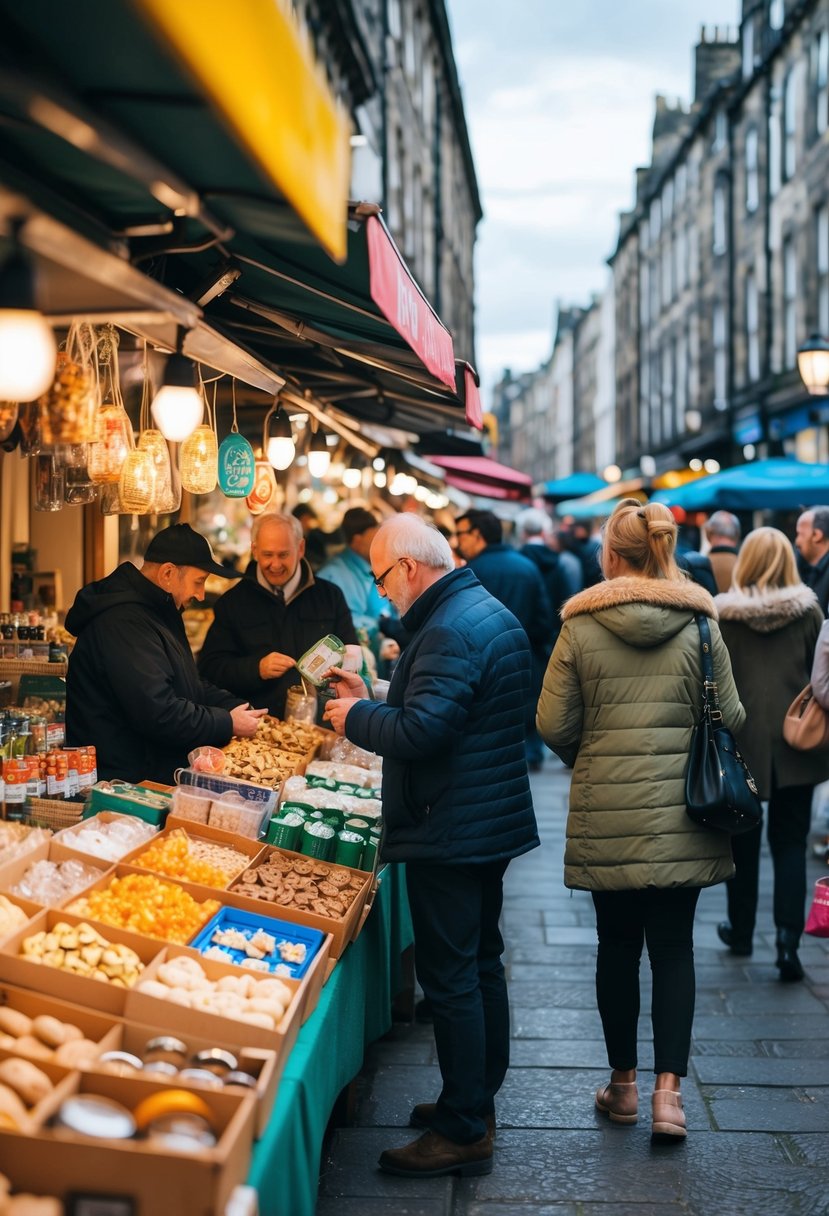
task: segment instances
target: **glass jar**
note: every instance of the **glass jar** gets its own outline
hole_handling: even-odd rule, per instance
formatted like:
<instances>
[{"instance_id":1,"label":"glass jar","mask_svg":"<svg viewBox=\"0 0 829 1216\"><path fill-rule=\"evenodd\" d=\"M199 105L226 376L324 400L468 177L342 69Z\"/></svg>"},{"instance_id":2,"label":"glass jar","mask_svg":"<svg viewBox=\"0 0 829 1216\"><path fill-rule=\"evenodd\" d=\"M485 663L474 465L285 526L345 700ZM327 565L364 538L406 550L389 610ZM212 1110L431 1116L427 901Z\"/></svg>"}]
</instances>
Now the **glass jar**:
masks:
<instances>
[{"instance_id":1,"label":"glass jar","mask_svg":"<svg viewBox=\"0 0 829 1216\"><path fill-rule=\"evenodd\" d=\"M54 454L40 454L35 457L34 465L35 471L34 504L35 509L41 511L58 511L64 506L65 480L65 466L58 461Z\"/></svg>"}]
</instances>

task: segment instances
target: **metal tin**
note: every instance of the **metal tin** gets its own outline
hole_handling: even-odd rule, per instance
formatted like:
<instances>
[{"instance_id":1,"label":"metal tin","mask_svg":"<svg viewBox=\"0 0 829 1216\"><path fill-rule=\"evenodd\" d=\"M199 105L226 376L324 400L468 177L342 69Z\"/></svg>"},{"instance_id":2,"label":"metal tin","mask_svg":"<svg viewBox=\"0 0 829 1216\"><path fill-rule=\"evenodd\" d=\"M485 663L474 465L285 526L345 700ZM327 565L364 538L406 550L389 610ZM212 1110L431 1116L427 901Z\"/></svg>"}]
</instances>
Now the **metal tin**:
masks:
<instances>
[{"instance_id":1,"label":"metal tin","mask_svg":"<svg viewBox=\"0 0 829 1216\"><path fill-rule=\"evenodd\" d=\"M235 1086L242 1087L253 1090L257 1088L257 1079L244 1071L235 1070L226 1074L223 1080L225 1087Z\"/></svg>"},{"instance_id":2,"label":"metal tin","mask_svg":"<svg viewBox=\"0 0 829 1216\"><path fill-rule=\"evenodd\" d=\"M145 1063L166 1062L177 1067L183 1066L186 1062L188 1055L188 1049L186 1044L176 1037L168 1035L161 1035L148 1040L143 1049L143 1055Z\"/></svg>"},{"instance_id":3,"label":"metal tin","mask_svg":"<svg viewBox=\"0 0 829 1216\"><path fill-rule=\"evenodd\" d=\"M138 1057L125 1051L113 1050L101 1054L96 1061L97 1065L116 1075L129 1075L135 1072L143 1070L143 1061Z\"/></svg>"},{"instance_id":4,"label":"metal tin","mask_svg":"<svg viewBox=\"0 0 829 1216\"><path fill-rule=\"evenodd\" d=\"M191 1067L206 1069L221 1076L228 1072L238 1069L238 1061L235 1055L225 1049L214 1047L195 1053L191 1059Z\"/></svg>"},{"instance_id":5,"label":"metal tin","mask_svg":"<svg viewBox=\"0 0 829 1216\"><path fill-rule=\"evenodd\" d=\"M131 1112L119 1103L104 1096L92 1094L78 1094L66 1099L58 1110L54 1121L56 1126L71 1130L82 1135L104 1139L128 1139L134 1137L136 1130L136 1123Z\"/></svg>"},{"instance_id":6,"label":"metal tin","mask_svg":"<svg viewBox=\"0 0 829 1216\"><path fill-rule=\"evenodd\" d=\"M159 1116L150 1123L145 1130L146 1139L157 1146L176 1150L197 1152L216 1146L217 1138L206 1119L196 1114L184 1112L174 1112L169 1114Z\"/></svg>"},{"instance_id":7,"label":"metal tin","mask_svg":"<svg viewBox=\"0 0 829 1216\"><path fill-rule=\"evenodd\" d=\"M180 1071L178 1075L178 1080L192 1084L198 1084L207 1087L218 1088L223 1084L220 1076L204 1067L188 1067Z\"/></svg>"},{"instance_id":8,"label":"metal tin","mask_svg":"<svg viewBox=\"0 0 829 1216\"><path fill-rule=\"evenodd\" d=\"M173 1078L178 1076L179 1070L176 1065L162 1059L157 1059L145 1063L143 1070L144 1075Z\"/></svg>"}]
</instances>

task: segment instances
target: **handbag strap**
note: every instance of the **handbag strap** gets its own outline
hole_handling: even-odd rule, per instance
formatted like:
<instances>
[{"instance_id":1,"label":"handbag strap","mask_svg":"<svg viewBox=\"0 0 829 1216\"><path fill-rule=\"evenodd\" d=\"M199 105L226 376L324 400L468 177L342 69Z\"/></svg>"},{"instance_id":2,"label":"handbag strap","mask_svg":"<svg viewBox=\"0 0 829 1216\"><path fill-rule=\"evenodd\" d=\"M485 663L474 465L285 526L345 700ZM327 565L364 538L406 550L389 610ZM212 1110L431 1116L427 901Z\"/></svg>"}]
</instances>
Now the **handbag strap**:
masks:
<instances>
[{"instance_id":1,"label":"handbag strap","mask_svg":"<svg viewBox=\"0 0 829 1216\"><path fill-rule=\"evenodd\" d=\"M720 708L718 696L718 687L714 677L711 633L707 616L703 614L695 614L700 640L700 649L703 680L703 711L709 719L721 721L723 716Z\"/></svg>"}]
</instances>

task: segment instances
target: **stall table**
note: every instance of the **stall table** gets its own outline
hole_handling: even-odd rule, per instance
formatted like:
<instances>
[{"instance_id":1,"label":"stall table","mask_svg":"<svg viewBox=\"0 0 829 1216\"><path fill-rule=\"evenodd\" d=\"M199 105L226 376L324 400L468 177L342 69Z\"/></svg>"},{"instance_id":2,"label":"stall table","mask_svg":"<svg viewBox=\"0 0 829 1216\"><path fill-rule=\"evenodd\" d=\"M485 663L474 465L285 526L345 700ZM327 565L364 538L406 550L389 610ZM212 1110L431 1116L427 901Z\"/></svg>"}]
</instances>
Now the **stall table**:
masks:
<instances>
[{"instance_id":1,"label":"stall table","mask_svg":"<svg viewBox=\"0 0 829 1216\"><path fill-rule=\"evenodd\" d=\"M375 900L358 940L349 945L322 991L317 1009L301 1030L282 1075L273 1114L261 1139L255 1146L248 1183L258 1190L260 1216L313 1216L316 1206L323 1136L336 1098L361 1069L367 1046L390 1029L393 999L401 987L403 970L400 957L413 941L403 867L391 864L382 871Z\"/></svg>"}]
</instances>

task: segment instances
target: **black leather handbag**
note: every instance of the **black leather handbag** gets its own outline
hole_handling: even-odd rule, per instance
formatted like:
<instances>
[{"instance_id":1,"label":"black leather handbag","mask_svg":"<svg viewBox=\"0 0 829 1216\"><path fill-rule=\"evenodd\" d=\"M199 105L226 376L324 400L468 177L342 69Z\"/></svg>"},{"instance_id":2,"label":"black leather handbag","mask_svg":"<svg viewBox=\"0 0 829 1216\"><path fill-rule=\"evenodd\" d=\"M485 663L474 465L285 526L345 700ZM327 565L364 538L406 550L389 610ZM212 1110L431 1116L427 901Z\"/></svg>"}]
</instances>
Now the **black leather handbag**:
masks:
<instances>
[{"instance_id":1,"label":"black leather handbag","mask_svg":"<svg viewBox=\"0 0 829 1216\"><path fill-rule=\"evenodd\" d=\"M762 808L755 783L729 729L724 725L713 668L711 635L707 617L697 613L696 618L700 639L703 679L703 703L699 720L693 732L685 785L687 813L696 824L735 835L751 830L762 822Z\"/></svg>"}]
</instances>

